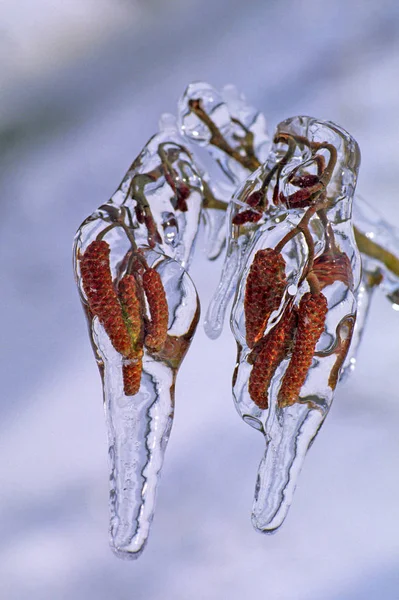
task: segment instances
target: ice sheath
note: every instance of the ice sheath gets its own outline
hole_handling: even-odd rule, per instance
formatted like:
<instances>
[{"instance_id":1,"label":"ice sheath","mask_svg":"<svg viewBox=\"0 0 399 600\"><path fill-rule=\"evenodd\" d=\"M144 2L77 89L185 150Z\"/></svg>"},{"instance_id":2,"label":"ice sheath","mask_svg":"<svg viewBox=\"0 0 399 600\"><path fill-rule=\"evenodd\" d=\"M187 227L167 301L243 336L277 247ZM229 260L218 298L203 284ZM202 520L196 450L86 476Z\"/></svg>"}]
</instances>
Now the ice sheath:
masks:
<instances>
[{"instance_id":1,"label":"ice sheath","mask_svg":"<svg viewBox=\"0 0 399 600\"><path fill-rule=\"evenodd\" d=\"M75 274L82 303L87 317L92 345L102 378L110 468L110 545L118 557L132 559L139 557L147 542L154 514L157 489L174 415L176 375L196 329L199 317L199 301L195 287L186 270L189 264L198 229L202 205L202 182L190 155L183 145L173 121L165 119L162 131L151 139L129 169L113 197L83 222L76 235L74 251Z\"/></svg>"},{"instance_id":2,"label":"ice sheath","mask_svg":"<svg viewBox=\"0 0 399 600\"><path fill-rule=\"evenodd\" d=\"M230 207L231 233L235 248L241 248L240 268L238 272L238 287L231 314L231 327L238 346L238 358L233 380L233 394L236 407L243 420L264 435L266 447L264 456L259 466L252 512L253 526L261 532L271 533L280 527L286 517L306 454L327 415L333 399L335 385L347 351L356 316L356 295L360 280L360 257L354 237L352 221L352 205L360 159L358 146L351 136L333 123L318 121L309 117L293 117L278 126L269 160L250 176L237 192ZM252 315L248 308L248 290L252 288L258 253L270 248L279 249L285 264L284 276L275 280L279 283L286 278L285 289L276 294L281 300L270 316L263 337L252 347L252 336L248 337L247 317ZM234 225L235 216L245 211L247 196L257 190L267 180L268 205L254 229L253 224ZM313 185L301 207L290 208L281 198L295 194L299 182L308 181ZM288 337L284 330L287 311L292 305L298 313L297 323L291 327ZM326 185L324 190L322 176L317 175L315 155L322 153ZM291 152L287 152L287 135L298 140ZM336 163L330 174L326 166L333 154ZM277 164L289 154L289 158L280 171ZM280 192L277 203L272 202L277 188ZM319 202L320 209L312 209L312 202ZM309 264L313 275L308 280ZM307 210L311 216L303 221ZM251 316L249 331L253 329Z\"/></svg>"}]
</instances>

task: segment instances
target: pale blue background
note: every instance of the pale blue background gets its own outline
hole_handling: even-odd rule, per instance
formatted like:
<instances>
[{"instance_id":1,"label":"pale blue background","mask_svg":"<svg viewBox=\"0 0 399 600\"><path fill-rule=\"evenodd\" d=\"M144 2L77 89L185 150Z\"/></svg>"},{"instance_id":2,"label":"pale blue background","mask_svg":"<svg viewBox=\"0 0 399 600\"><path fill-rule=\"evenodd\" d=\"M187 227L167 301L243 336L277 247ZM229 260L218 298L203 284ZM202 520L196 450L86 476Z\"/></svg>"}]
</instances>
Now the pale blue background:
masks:
<instances>
[{"instance_id":1,"label":"pale blue background","mask_svg":"<svg viewBox=\"0 0 399 600\"><path fill-rule=\"evenodd\" d=\"M399 225L399 3L395 0L292 1L184 0L70 0L66 3L47 0L3 0L0 6L0 67L2 86L0 103L2 308L2 393L0 428L0 598L6 600L203 600L262 598L273 600L395 600L399 598L399 317L384 298L376 295L357 371L349 383L339 388L329 417L307 460L288 520L277 536L265 537L255 533L249 519L257 465L263 451L261 436L240 421L231 401L230 384L236 348L228 328L217 342L208 341L200 328L178 378L176 416L158 497L157 511L148 548L136 564L115 559L107 545L108 509L107 455L99 376L93 359L71 272L71 242L78 223L111 194L131 161L152 133L162 110L172 111L187 82L202 78L217 86L235 82L268 117L271 132L279 120L301 113L337 121L357 138L363 152L359 190L382 209L390 221ZM199 245L192 271L205 309L217 280L220 263L207 263Z\"/></svg>"}]
</instances>

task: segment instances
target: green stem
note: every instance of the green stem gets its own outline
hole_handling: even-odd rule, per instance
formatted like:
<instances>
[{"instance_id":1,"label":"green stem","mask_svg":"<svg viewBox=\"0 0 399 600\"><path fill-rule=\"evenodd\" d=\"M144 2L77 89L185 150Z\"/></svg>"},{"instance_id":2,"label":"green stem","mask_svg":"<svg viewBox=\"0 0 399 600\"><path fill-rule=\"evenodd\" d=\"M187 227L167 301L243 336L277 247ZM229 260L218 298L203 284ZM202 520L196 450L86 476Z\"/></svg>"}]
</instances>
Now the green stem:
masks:
<instances>
[{"instance_id":1,"label":"green stem","mask_svg":"<svg viewBox=\"0 0 399 600\"><path fill-rule=\"evenodd\" d=\"M354 228L355 238L360 252L383 263L387 269L397 276L399 277L399 258L379 245L370 239L363 233L359 231L355 226Z\"/></svg>"},{"instance_id":2,"label":"green stem","mask_svg":"<svg viewBox=\"0 0 399 600\"><path fill-rule=\"evenodd\" d=\"M213 194L208 184L205 180L202 180L203 188L203 198L204 196L203 205L204 208L210 208L225 211L227 211L228 203L222 201L216 198Z\"/></svg>"}]
</instances>

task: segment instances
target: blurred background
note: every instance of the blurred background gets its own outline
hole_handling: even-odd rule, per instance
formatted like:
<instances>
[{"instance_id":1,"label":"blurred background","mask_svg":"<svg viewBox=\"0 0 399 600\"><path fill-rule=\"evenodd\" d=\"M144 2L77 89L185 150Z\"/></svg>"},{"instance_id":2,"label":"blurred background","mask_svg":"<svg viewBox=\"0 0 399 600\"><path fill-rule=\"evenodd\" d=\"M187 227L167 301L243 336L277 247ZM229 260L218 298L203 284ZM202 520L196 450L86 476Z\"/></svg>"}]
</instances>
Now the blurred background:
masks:
<instances>
[{"instance_id":1,"label":"blurred background","mask_svg":"<svg viewBox=\"0 0 399 600\"><path fill-rule=\"evenodd\" d=\"M399 598L399 464L398 317L384 297L376 293L356 372L348 383L338 388L333 408L306 461L290 514L281 531L269 538L254 532L249 518L257 467L263 451L263 438L241 422L233 407L230 388L236 348L228 327L215 343L206 339L201 326L178 378L176 415L158 496L157 510L148 547L137 563L115 559L108 547L108 469L100 380L91 350L71 270L71 241L81 221L112 194L130 163L156 128L161 111L175 111L176 102L189 81L203 79L218 87L233 82L267 115L271 132L280 120L298 113L336 121L357 139L363 152L359 191L382 211L390 222L399 226L398 178L399 84L399 3L395 0L251 0L67 0L2 0L0 7L0 131L2 210L0 246L2 261L2 387L0 451L2 456L0 511L0 598L6 600L211 600L265 597L271 600L393 600ZM204 313L218 278L220 263L208 263L201 253L201 239L191 273L200 291Z\"/></svg>"}]
</instances>

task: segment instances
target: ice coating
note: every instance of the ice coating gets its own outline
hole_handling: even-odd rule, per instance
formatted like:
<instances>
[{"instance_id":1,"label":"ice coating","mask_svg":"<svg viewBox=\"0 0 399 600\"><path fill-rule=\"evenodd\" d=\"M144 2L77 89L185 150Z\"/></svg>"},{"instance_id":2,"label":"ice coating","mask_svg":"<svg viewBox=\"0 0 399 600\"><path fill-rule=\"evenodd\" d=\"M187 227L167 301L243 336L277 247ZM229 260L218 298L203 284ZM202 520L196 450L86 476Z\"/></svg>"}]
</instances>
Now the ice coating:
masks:
<instances>
[{"instance_id":1,"label":"ice coating","mask_svg":"<svg viewBox=\"0 0 399 600\"><path fill-rule=\"evenodd\" d=\"M332 123L318 121L308 117L295 117L280 124L277 129L269 161L243 184L235 197L230 215L234 228L248 230L246 248L241 254L241 268L238 287L231 314L231 326L239 348L233 382L233 393L236 407L243 420L265 435L266 449L258 471L252 517L255 528L266 533L273 532L282 524L289 508L304 458L328 412L350 343L356 317L356 295L360 280L360 257L354 238L351 216L351 207L360 159L358 146L349 134ZM254 223L248 212L254 192L258 191L254 210L265 213ZM249 327L260 334L248 336ZM268 288L268 276L273 284Z\"/></svg>"},{"instance_id":2,"label":"ice coating","mask_svg":"<svg viewBox=\"0 0 399 600\"><path fill-rule=\"evenodd\" d=\"M399 306L399 231L383 219L376 209L370 205L360 196L356 194L353 210L354 227L355 237L362 257L362 280L357 292L358 302L358 314L348 355L345 361L341 376L342 380L356 368L356 357L362 338L373 296L376 289L380 289L385 294L396 311Z\"/></svg>"},{"instance_id":3,"label":"ice coating","mask_svg":"<svg viewBox=\"0 0 399 600\"><path fill-rule=\"evenodd\" d=\"M156 491L173 417L175 378L198 322L199 304L194 285L184 269L190 265L201 216L205 222L207 258L217 259L227 238L227 248L220 283L207 314L205 328L210 338L219 336L228 304L237 289L231 322L238 345L238 363L234 378L234 397L242 418L265 435L266 451L259 468L252 520L259 531L271 532L281 526L290 504L304 457L330 407L335 386L353 368L373 292L379 285L396 309L399 305L399 234L359 197L354 204L354 239L351 221L351 206L359 160L358 148L353 139L336 125L298 116L279 125L270 153L265 120L231 85L218 92L206 83L189 85L179 104L178 125L173 115L162 115L159 133L153 137L130 167L115 194L83 223L76 236L75 267L82 302L89 322L92 344L103 379L111 471L111 545L118 556L137 558L146 544L154 511ZM269 314L259 319L250 306L250 298L267 298L267 284L249 292L248 277L256 260L261 272L277 274L283 288ZM283 271L273 271L273 254L257 257L259 252L277 247L284 263ZM162 287L146 293L144 282L146 272L156 273ZM326 187L328 203L303 222L307 209L324 195ZM363 258L363 272L360 286L360 265L355 238ZM135 285L134 278L142 296L128 297ZM333 153L329 145L337 151L332 169L328 169ZM313 336L303 335L310 321ZM101 259L91 272L98 249ZM306 272L312 259L314 276ZM256 333L248 336L248 320ZM109 248L109 273L105 271ZM142 314L141 325L134 315Z\"/></svg>"},{"instance_id":4,"label":"ice coating","mask_svg":"<svg viewBox=\"0 0 399 600\"><path fill-rule=\"evenodd\" d=\"M110 200L101 207L101 217L111 220L114 209L125 209L128 223L134 230L137 245L149 245L174 258L185 268L189 266L199 226L203 197L202 181L190 152L183 144L183 141L176 128L176 123L172 115L163 115L160 122L160 132L152 137L129 168L120 185ZM109 215L105 217L103 213L108 210Z\"/></svg>"},{"instance_id":5,"label":"ice coating","mask_svg":"<svg viewBox=\"0 0 399 600\"><path fill-rule=\"evenodd\" d=\"M213 198L228 202L238 186L245 180L251 171L258 168L268 155L270 145L265 116L249 105L244 95L239 93L235 86L227 85L219 92L207 83L197 82L188 86L179 103L179 121L182 134L192 145L206 150L220 169L210 175L204 170L203 178L212 192ZM217 338L221 331L226 307L234 292L237 281L235 277L240 263L240 249L234 242L229 244L219 286L204 323L208 337ZM222 250L226 237L226 207L215 201L206 202L205 192L204 215L206 230L206 244L209 259L215 259ZM230 220L227 214L227 227ZM227 234L228 241L231 235Z\"/></svg>"},{"instance_id":6,"label":"ice coating","mask_svg":"<svg viewBox=\"0 0 399 600\"><path fill-rule=\"evenodd\" d=\"M354 219L356 240L362 255L362 261L364 270L371 274L378 275L377 280L374 276L374 285L378 285L385 294L390 302L396 307L399 303L399 230L386 221L379 212L365 201L362 197L357 195L354 204Z\"/></svg>"},{"instance_id":7,"label":"ice coating","mask_svg":"<svg viewBox=\"0 0 399 600\"><path fill-rule=\"evenodd\" d=\"M226 86L221 93L207 83L201 82L189 84L179 103L179 123L184 136L192 142L206 148L218 164L227 178L237 185L253 170L260 166L260 161L267 152L269 139L266 132L266 123L263 115L247 104L244 96L240 95L234 86Z\"/></svg>"},{"instance_id":8,"label":"ice coating","mask_svg":"<svg viewBox=\"0 0 399 600\"><path fill-rule=\"evenodd\" d=\"M339 381L343 381L356 369L357 355L362 339L374 293L380 282L380 278L378 273L373 274L363 269L362 273L361 282L356 292L357 306L357 315L349 351L344 362Z\"/></svg>"},{"instance_id":9,"label":"ice coating","mask_svg":"<svg viewBox=\"0 0 399 600\"><path fill-rule=\"evenodd\" d=\"M93 349L102 377L110 462L110 543L116 554L124 558L137 558L145 547L154 513L156 492L173 418L176 375L194 334L199 318L199 300L193 283L184 267L189 263L198 228L202 203L202 183L189 153L181 144L172 120L164 117L161 132L152 138L130 168L115 194L82 224L76 235L74 253L75 274L82 303L87 317Z\"/></svg>"}]
</instances>

